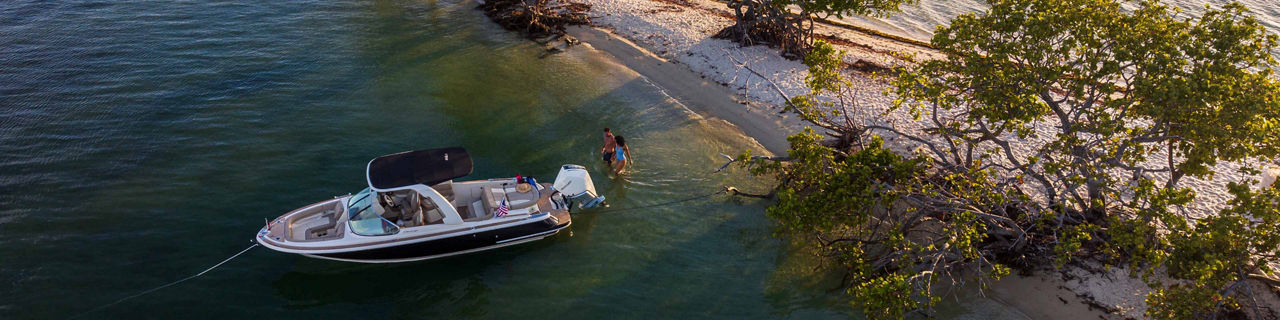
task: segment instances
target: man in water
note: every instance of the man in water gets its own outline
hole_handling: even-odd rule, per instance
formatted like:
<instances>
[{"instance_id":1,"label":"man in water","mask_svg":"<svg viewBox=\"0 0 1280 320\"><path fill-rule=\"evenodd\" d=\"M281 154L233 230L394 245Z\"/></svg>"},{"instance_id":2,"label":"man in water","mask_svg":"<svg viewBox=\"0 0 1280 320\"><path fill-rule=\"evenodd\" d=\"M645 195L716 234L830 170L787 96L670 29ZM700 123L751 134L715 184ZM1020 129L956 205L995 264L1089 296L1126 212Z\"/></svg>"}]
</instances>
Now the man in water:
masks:
<instances>
[{"instance_id":1,"label":"man in water","mask_svg":"<svg viewBox=\"0 0 1280 320\"><path fill-rule=\"evenodd\" d=\"M611 167L615 158L615 151L617 147L616 141L614 135L610 131L610 129L606 127L603 131L604 144L601 150L604 162Z\"/></svg>"}]
</instances>

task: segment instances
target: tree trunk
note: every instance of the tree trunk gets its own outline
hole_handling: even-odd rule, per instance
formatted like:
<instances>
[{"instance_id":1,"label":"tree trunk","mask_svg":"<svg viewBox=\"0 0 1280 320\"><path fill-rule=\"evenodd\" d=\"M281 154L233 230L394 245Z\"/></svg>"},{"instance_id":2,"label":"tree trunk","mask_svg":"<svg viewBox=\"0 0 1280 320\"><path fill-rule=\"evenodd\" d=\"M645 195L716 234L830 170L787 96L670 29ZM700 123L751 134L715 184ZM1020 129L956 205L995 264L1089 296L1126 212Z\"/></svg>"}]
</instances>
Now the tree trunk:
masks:
<instances>
[{"instance_id":1,"label":"tree trunk","mask_svg":"<svg viewBox=\"0 0 1280 320\"><path fill-rule=\"evenodd\" d=\"M725 28L718 32L714 37L734 41L744 46L749 46L762 44L781 49L783 56L792 59L801 59L808 51L812 45L812 37L807 32L804 23L811 20L807 13L796 14L780 4L775 3L771 0L731 0L728 5L735 12L735 24Z\"/></svg>"}]
</instances>

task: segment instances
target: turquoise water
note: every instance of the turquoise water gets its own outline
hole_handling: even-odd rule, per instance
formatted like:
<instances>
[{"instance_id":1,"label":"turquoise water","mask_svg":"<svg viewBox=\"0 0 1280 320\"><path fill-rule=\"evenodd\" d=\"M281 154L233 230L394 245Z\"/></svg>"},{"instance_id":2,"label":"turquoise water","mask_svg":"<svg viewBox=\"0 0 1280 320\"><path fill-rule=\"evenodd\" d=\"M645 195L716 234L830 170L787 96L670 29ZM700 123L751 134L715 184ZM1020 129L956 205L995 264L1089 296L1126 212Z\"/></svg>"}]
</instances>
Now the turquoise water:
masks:
<instances>
[{"instance_id":1,"label":"turquoise water","mask_svg":"<svg viewBox=\"0 0 1280 320\"><path fill-rule=\"evenodd\" d=\"M193 274L248 246L263 221L300 206L363 188L365 163L374 156L407 150L458 145L469 148L477 164L472 179L525 174L550 181L561 163L586 164L614 209L668 202L730 185L757 191L768 188L742 173L710 174L721 162L718 154L760 147L727 124L698 117L634 74L584 49L540 59L541 47L497 28L464 1L303 1L283 2L63 1L0 1L0 319L67 318L130 295ZM418 263L367 265L317 260L258 248L200 278L88 314L83 318L339 318L585 318L857 318L843 297L831 293L830 275L815 274L812 261L789 250L762 212L766 202L721 198L623 213L578 213L570 230L548 240L487 252ZM637 165L625 179L609 175L596 157L600 128L607 126L629 138ZM1007 312L980 302L946 305L949 314L1001 315Z\"/></svg>"}]
</instances>

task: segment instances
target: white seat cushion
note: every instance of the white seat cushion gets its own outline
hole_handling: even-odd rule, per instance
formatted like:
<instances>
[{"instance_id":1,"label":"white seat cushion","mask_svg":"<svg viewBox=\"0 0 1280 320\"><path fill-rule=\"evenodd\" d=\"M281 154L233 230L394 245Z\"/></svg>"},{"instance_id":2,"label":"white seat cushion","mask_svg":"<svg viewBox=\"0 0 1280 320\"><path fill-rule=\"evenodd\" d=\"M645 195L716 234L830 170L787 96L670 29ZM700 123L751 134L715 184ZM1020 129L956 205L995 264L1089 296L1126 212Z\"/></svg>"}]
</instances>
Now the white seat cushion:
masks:
<instances>
[{"instance_id":1,"label":"white seat cushion","mask_svg":"<svg viewBox=\"0 0 1280 320\"><path fill-rule=\"evenodd\" d=\"M476 200L470 205L469 210L470 212L468 216L463 218L469 218L482 217L486 215L485 208L481 200Z\"/></svg>"}]
</instances>

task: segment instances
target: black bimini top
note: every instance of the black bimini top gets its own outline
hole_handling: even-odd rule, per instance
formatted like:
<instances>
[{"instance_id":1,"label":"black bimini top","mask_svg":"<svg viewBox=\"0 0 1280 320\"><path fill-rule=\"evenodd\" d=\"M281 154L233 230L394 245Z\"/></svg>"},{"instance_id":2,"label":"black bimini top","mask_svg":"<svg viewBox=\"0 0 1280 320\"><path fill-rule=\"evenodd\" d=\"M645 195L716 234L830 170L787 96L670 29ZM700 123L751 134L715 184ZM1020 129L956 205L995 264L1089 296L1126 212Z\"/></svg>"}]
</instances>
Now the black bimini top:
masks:
<instances>
[{"instance_id":1,"label":"black bimini top","mask_svg":"<svg viewBox=\"0 0 1280 320\"><path fill-rule=\"evenodd\" d=\"M367 174L369 185L375 189L389 189L418 184L433 185L468 175L473 172L473 162L466 150L460 147L448 147L450 148L430 149L404 152L378 157L369 162Z\"/></svg>"}]
</instances>

